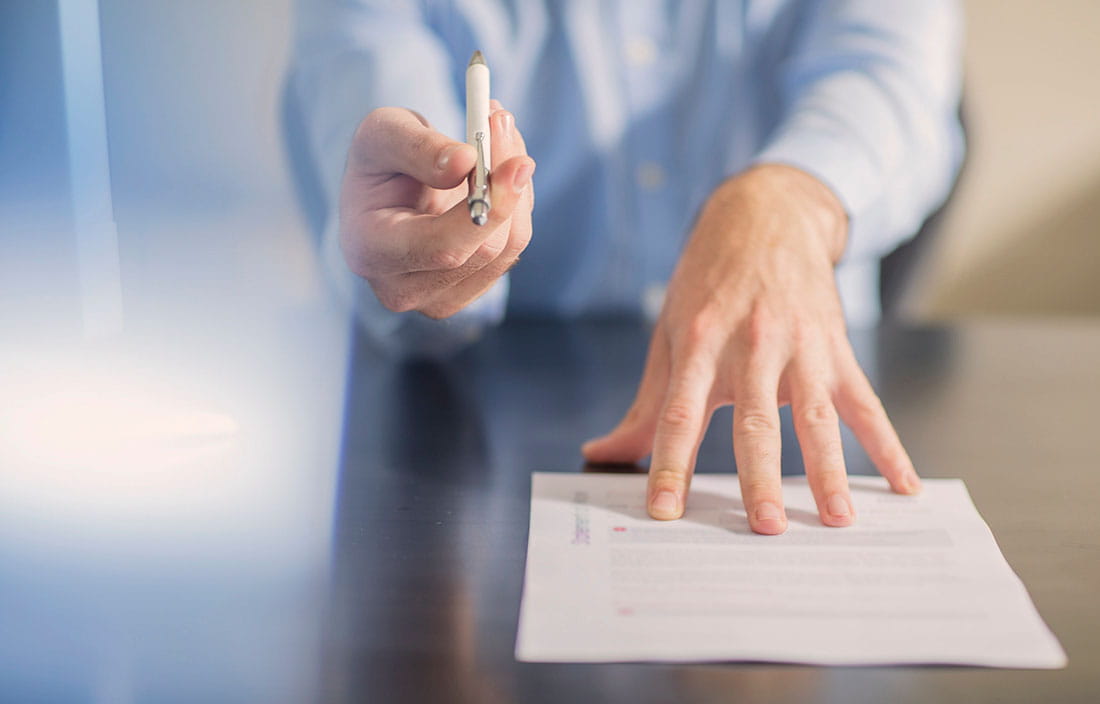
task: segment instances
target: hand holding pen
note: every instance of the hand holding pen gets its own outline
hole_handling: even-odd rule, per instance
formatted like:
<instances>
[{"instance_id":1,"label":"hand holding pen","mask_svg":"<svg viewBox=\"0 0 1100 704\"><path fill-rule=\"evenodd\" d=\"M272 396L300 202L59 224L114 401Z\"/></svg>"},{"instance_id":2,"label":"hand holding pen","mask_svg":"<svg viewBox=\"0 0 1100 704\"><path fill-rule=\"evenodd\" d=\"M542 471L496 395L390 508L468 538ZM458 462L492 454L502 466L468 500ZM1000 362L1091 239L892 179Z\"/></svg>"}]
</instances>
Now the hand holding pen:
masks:
<instances>
[{"instance_id":1,"label":"hand holding pen","mask_svg":"<svg viewBox=\"0 0 1100 704\"><path fill-rule=\"evenodd\" d=\"M373 110L359 125L351 145L341 191L340 214L340 243L351 271L367 280L382 305L395 312L418 311L432 318L446 318L460 311L487 291L514 264L530 240L534 161L527 155L525 144L512 115L492 100L486 111L488 135L482 136L483 184L477 181L477 147L458 142L434 130L423 117L405 108L386 107Z\"/></svg>"}]
</instances>

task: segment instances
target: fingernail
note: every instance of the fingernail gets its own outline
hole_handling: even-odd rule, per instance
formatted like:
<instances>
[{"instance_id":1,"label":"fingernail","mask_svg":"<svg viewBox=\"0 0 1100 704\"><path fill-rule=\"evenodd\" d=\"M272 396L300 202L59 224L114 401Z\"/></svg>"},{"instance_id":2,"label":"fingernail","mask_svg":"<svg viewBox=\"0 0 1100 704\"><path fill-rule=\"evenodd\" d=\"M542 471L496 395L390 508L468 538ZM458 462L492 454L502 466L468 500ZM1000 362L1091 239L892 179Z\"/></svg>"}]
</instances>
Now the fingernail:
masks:
<instances>
[{"instance_id":1,"label":"fingernail","mask_svg":"<svg viewBox=\"0 0 1100 704\"><path fill-rule=\"evenodd\" d=\"M782 515L778 506L773 503L767 502L762 502L756 506L755 511L756 520L761 522L770 521L782 522Z\"/></svg>"},{"instance_id":2,"label":"fingernail","mask_svg":"<svg viewBox=\"0 0 1100 704\"><path fill-rule=\"evenodd\" d=\"M581 446L581 450L582 454L587 454L591 449L596 444L598 439L594 438L584 442Z\"/></svg>"},{"instance_id":3,"label":"fingernail","mask_svg":"<svg viewBox=\"0 0 1100 704\"><path fill-rule=\"evenodd\" d=\"M514 177L514 191L519 192L526 188L530 181L534 168L533 164L528 162L521 165L517 170Z\"/></svg>"},{"instance_id":4,"label":"fingernail","mask_svg":"<svg viewBox=\"0 0 1100 704\"><path fill-rule=\"evenodd\" d=\"M830 496L827 500L826 506L829 514L834 517L839 518L847 518L851 513L851 508L849 502L843 495L838 493Z\"/></svg>"},{"instance_id":5,"label":"fingernail","mask_svg":"<svg viewBox=\"0 0 1100 704\"><path fill-rule=\"evenodd\" d=\"M500 132L502 136L510 140L511 140L515 132L514 116L510 112L502 111L497 119L498 119Z\"/></svg>"},{"instance_id":6,"label":"fingernail","mask_svg":"<svg viewBox=\"0 0 1100 704\"><path fill-rule=\"evenodd\" d=\"M510 149L514 141L514 121L509 112L502 111L493 115L492 119L494 123L494 144L505 149Z\"/></svg>"},{"instance_id":7,"label":"fingernail","mask_svg":"<svg viewBox=\"0 0 1100 704\"><path fill-rule=\"evenodd\" d=\"M676 518L679 514L679 502L676 495L672 491L664 490L657 493L651 504L651 510L653 515L658 518Z\"/></svg>"},{"instance_id":8,"label":"fingernail","mask_svg":"<svg viewBox=\"0 0 1100 704\"><path fill-rule=\"evenodd\" d=\"M445 171L453 157L461 147L462 145L456 144L452 144L440 151L436 164L436 169L439 171Z\"/></svg>"}]
</instances>

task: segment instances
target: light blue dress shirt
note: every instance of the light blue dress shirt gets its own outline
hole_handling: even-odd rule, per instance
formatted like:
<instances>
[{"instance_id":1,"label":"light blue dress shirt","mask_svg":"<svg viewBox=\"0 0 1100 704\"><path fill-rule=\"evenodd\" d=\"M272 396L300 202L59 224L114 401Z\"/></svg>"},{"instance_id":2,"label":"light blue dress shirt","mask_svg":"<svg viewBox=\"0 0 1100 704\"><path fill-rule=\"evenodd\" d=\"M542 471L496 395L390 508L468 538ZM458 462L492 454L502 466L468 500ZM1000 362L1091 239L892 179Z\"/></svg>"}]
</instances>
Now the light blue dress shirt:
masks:
<instances>
[{"instance_id":1,"label":"light blue dress shirt","mask_svg":"<svg viewBox=\"0 0 1100 704\"><path fill-rule=\"evenodd\" d=\"M338 249L334 214L324 236L325 260L371 337L392 348L430 353L453 348L509 314L583 315L654 311L702 202L721 181L755 163L789 163L819 178L838 196L850 218L848 246L836 274L849 325L866 326L878 320L878 260L911 235L949 192L963 155L963 138L957 115L961 80L962 12L952 0L421 0L299 0L292 87L306 117L308 135L330 203L336 204L349 141L360 120L376 106L405 106L422 114L441 132L464 139L464 69L473 50L482 50L492 71L492 94L513 112L537 166L533 238L519 265L479 300L448 321L432 321L416 313L396 314L383 309L366 284L349 273Z\"/></svg>"}]
</instances>

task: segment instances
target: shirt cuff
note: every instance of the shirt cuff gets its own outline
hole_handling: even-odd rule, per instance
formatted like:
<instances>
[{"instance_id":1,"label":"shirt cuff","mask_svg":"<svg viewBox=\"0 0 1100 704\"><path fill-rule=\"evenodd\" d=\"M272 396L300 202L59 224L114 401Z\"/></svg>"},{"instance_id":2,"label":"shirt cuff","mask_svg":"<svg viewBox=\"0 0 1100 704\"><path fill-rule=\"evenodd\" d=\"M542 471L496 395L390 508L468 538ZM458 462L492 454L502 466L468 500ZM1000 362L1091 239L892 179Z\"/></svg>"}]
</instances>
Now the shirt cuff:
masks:
<instances>
[{"instance_id":1,"label":"shirt cuff","mask_svg":"<svg viewBox=\"0 0 1100 704\"><path fill-rule=\"evenodd\" d=\"M782 124L764 147L752 160L753 164L776 163L795 167L816 178L833 192L848 216L848 236L843 260L873 258L885 254L903 235L897 222L891 222L883 200L891 164L905 163L906 149L883 112L887 109L863 79L849 76L835 76L802 102ZM854 116L837 109L837 104L858 99L865 107L863 116Z\"/></svg>"},{"instance_id":2,"label":"shirt cuff","mask_svg":"<svg viewBox=\"0 0 1100 704\"><path fill-rule=\"evenodd\" d=\"M873 200L873 196L879 189L877 167L865 156L860 154L860 150L853 150L850 143L837 139L835 135L819 127L799 126L787 128L752 160L754 164L774 163L792 166L810 174L831 190L840 202L850 219L854 219L866 210ZM812 117L799 122L814 122Z\"/></svg>"}]
</instances>

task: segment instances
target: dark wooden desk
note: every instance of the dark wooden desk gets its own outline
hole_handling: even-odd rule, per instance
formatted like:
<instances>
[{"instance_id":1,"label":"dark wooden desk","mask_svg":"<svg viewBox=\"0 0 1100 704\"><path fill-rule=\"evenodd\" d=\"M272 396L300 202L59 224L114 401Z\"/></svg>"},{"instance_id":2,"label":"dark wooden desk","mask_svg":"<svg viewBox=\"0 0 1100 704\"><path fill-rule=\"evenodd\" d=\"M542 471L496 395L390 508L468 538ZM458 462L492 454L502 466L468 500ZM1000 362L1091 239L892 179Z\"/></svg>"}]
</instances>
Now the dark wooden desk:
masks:
<instances>
[{"instance_id":1,"label":"dark wooden desk","mask_svg":"<svg viewBox=\"0 0 1100 704\"><path fill-rule=\"evenodd\" d=\"M642 364L647 332L638 324L622 321L568 325L532 322L511 324L448 364L393 364L357 347L353 355L334 534L333 581L322 646L321 684L324 701L548 702L601 701L648 702L766 701L771 702L971 702L1100 701L1100 509L1100 323L985 324L940 330L892 330L853 339L922 475L964 478L1006 555L1069 654L1069 667L1060 671L1015 671L969 668L834 668L749 664L709 665L549 665L517 663L513 654L526 544L531 471L581 471L578 447L585 438L611 428L631 399ZM699 472L733 472L728 409L717 414L699 457ZM795 441L785 416L783 472L801 472ZM854 474L874 471L854 441L846 437L849 468Z\"/></svg>"}]
</instances>

